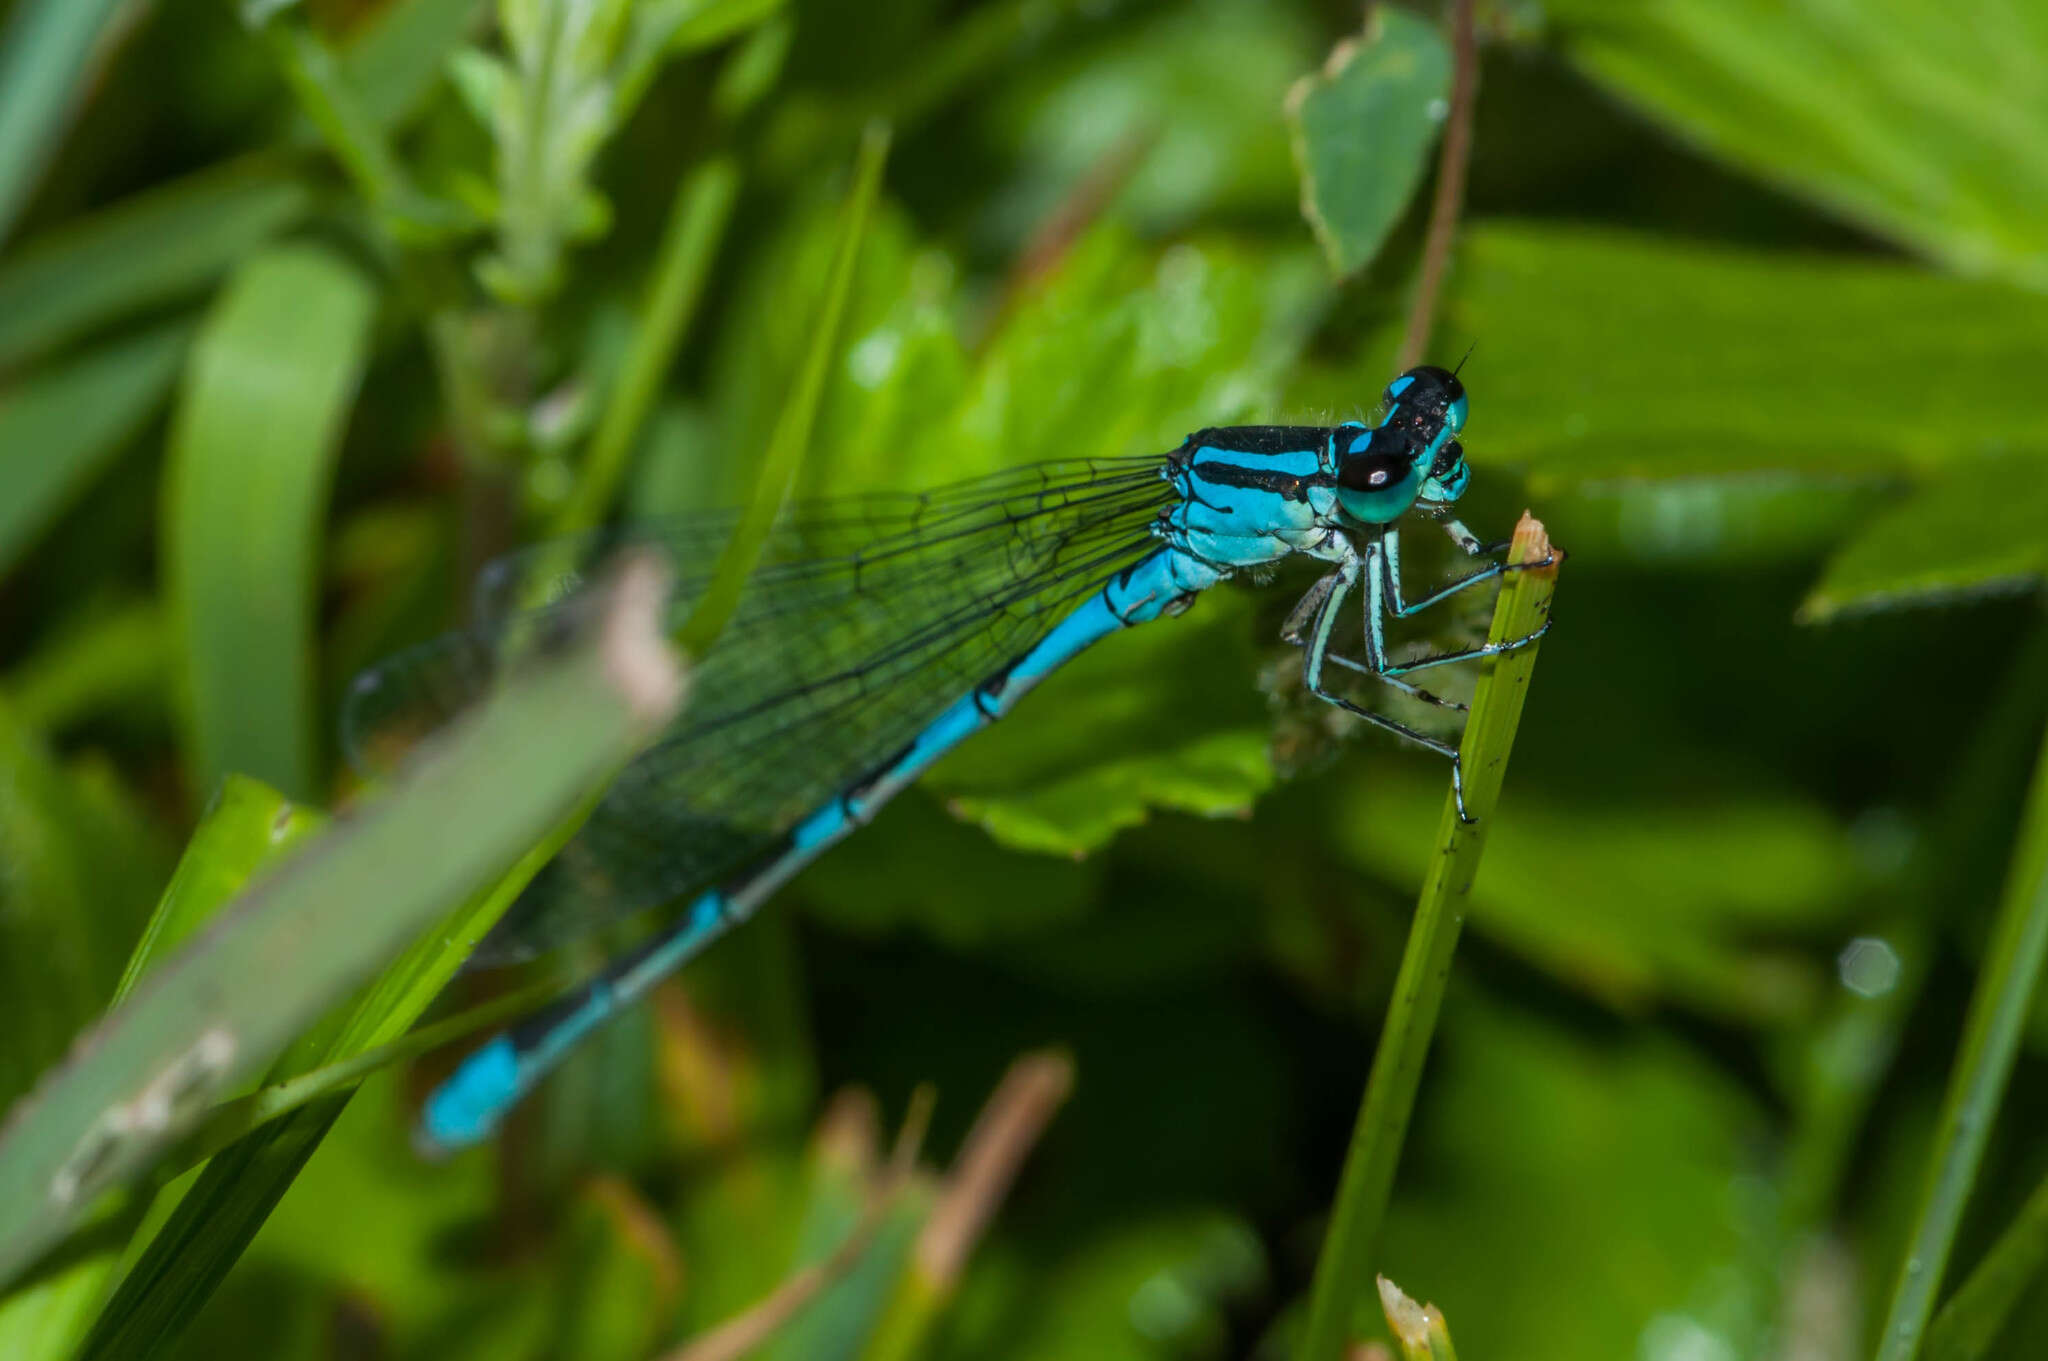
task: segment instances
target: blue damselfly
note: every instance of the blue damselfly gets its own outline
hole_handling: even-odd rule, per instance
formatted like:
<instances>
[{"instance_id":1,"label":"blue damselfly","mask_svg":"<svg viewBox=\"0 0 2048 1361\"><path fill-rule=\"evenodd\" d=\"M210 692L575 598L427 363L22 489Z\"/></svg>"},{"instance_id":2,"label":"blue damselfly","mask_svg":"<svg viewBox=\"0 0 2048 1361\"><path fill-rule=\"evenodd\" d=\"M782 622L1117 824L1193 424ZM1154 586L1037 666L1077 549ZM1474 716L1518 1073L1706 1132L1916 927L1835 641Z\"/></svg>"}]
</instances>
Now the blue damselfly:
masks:
<instances>
[{"instance_id":1,"label":"blue damselfly","mask_svg":"<svg viewBox=\"0 0 2048 1361\"><path fill-rule=\"evenodd\" d=\"M1035 465L916 495L859 497L793 507L776 529L725 633L695 665L694 699L681 721L621 774L572 841L531 883L478 953L484 963L524 958L625 913L690 896L677 922L559 1003L476 1051L426 1105L423 1140L441 1148L479 1140L578 1039L731 928L960 742L1004 716L1032 687L1101 637L1181 611L1217 582L1301 556L1328 566L1290 616L1282 637L1301 648L1307 689L1362 719L1449 758L1460 814L1464 791L1456 748L1332 690L1334 670L1358 672L1424 701L1457 709L1407 678L1415 672L1521 647L1539 635L1395 662L1388 653L1384 627L1509 569L1448 511L1471 479L1460 442L1469 402L1455 373L1424 365L1391 382L1378 423L1203 429L1167 456ZM572 597L579 577L562 563L635 541L661 548L677 571L679 611L706 587L735 518L711 516L525 551L487 572L479 625L395 657L357 680L344 716L346 745L360 757L392 734L432 727L482 694L513 638L554 607L533 602ZM1488 563L1415 601L1403 595L1396 524L1415 510L1437 518L1460 549ZM1340 656L1330 645L1342 609L1363 593L1364 656Z\"/></svg>"}]
</instances>

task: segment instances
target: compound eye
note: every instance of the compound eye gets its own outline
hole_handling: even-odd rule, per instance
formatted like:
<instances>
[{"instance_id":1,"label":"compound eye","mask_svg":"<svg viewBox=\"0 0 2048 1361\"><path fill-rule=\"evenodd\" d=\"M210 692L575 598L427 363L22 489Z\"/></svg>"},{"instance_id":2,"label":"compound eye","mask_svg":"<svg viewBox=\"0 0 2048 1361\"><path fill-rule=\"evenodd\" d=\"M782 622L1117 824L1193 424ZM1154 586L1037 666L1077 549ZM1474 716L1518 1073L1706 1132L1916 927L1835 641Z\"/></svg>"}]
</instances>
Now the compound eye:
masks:
<instances>
[{"instance_id":1,"label":"compound eye","mask_svg":"<svg viewBox=\"0 0 2048 1361\"><path fill-rule=\"evenodd\" d=\"M1352 492L1380 492L1397 485L1412 472L1412 461L1407 455L1398 453L1366 453L1348 459L1338 473L1337 480L1340 487Z\"/></svg>"},{"instance_id":2,"label":"compound eye","mask_svg":"<svg viewBox=\"0 0 2048 1361\"><path fill-rule=\"evenodd\" d=\"M1430 474L1431 478L1441 478L1453 471L1463 459L1462 444L1454 439L1445 443L1439 451L1431 467Z\"/></svg>"}]
</instances>

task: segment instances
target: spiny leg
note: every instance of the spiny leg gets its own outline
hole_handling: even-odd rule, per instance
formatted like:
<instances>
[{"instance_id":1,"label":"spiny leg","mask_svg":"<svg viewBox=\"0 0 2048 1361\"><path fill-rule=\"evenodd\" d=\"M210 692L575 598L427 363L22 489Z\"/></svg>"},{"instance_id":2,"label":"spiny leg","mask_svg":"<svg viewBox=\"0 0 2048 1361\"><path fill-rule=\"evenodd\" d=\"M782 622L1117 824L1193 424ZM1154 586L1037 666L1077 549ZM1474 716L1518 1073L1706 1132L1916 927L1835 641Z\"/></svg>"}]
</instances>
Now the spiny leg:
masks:
<instances>
[{"instance_id":1,"label":"spiny leg","mask_svg":"<svg viewBox=\"0 0 2048 1361\"><path fill-rule=\"evenodd\" d=\"M1354 559L1320 579L1305 593L1290 614L1281 631L1283 641L1307 648L1315 625L1322 618L1332 593L1341 586L1347 592L1356 584L1358 570ZM1460 712L1468 711L1469 706L1442 698L1412 683L1390 675L1337 653L1325 651L1325 660L1382 682L1423 702ZM1366 623L1368 630L1374 626L1370 592L1367 597Z\"/></svg>"},{"instance_id":2,"label":"spiny leg","mask_svg":"<svg viewBox=\"0 0 2048 1361\"><path fill-rule=\"evenodd\" d=\"M1519 650L1536 642L1546 635L1552 624L1547 618L1542 626L1530 633L1521 637L1452 652L1429 654L1400 663L1388 665L1386 673L1389 679L1417 671L1451 663L1501 655Z\"/></svg>"},{"instance_id":3,"label":"spiny leg","mask_svg":"<svg viewBox=\"0 0 2048 1361\"><path fill-rule=\"evenodd\" d=\"M1324 686L1322 673L1324 661L1330 658L1329 639L1342 603L1356 585L1360 568L1356 559L1347 560L1317 584L1303 603L1304 607L1317 599L1312 626L1305 631L1298 629L1292 640L1304 644L1304 681L1311 694L1370 723L1447 758L1451 763L1454 802L1461 821L1474 822L1465 809L1461 755L1456 747L1335 694ZM1289 622L1291 628L1302 621L1303 608L1299 607ZM1367 548L1369 565L1376 567L1372 547ZM1368 647L1373 643L1368 629Z\"/></svg>"},{"instance_id":4,"label":"spiny leg","mask_svg":"<svg viewBox=\"0 0 2048 1361\"><path fill-rule=\"evenodd\" d=\"M1380 546L1386 565L1384 597L1388 612L1395 617L1409 617L1473 585L1513 572L1550 564L1556 560L1554 553L1535 563L1496 562L1450 582L1414 602L1404 602L1401 591L1400 550L1398 529L1390 524L1381 535ZM1459 520L1446 521L1446 531L1460 547L1473 556L1482 556L1505 552L1510 543L1482 544Z\"/></svg>"}]
</instances>

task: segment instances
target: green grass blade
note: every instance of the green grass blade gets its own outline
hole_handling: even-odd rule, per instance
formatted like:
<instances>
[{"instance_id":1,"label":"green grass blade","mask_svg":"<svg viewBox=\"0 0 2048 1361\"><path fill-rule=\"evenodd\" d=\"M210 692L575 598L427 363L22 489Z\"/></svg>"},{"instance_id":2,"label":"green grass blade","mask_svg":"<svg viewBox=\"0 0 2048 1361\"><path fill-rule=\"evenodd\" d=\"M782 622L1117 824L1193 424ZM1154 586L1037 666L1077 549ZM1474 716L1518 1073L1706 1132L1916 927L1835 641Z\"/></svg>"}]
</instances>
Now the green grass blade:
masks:
<instances>
[{"instance_id":1,"label":"green grass blade","mask_svg":"<svg viewBox=\"0 0 2048 1361\"><path fill-rule=\"evenodd\" d=\"M280 859L318 824L318 819L254 781L231 778L193 836L113 995L117 1006L149 969L160 962L248 884L258 870ZM68 1254L66 1262L0 1304L0 1355L24 1359L70 1357L93 1323L108 1284L123 1257L126 1240L143 1218L150 1198L136 1190L118 1195L95 1216L83 1250Z\"/></svg>"},{"instance_id":2,"label":"green grass blade","mask_svg":"<svg viewBox=\"0 0 2048 1361\"><path fill-rule=\"evenodd\" d=\"M324 816L295 804L258 781L239 776L227 778L187 845L174 874L130 957L113 997L114 1006L125 1000L145 974L188 941L256 875L325 824Z\"/></svg>"},{"instance_id":3,"label":"green grass blade","mask_svg":"<svg viewBox=\"0 0 2048 1361\"><path fill-rule=\"evenodd\" d=\"M1375 1298L1373 1251L1385 1210L1489 824L1494 813L1537 653L1533 645L1498 659L1478 682L1462 743L1467 810L1477 823L1464 824L1447 796L1434 857L1427 872L1343 1172L1332 1219L1315 1274L1309 1319L1296 1355L1302 1361L1341 1361L1354 1335L1357 1318ZM1514 573L1498 599L1489 636L1495 642L1532 633L1548 619L1556 572L1554 567ZM1538 562L1551 551L1541 525L1525 514L1509 551L1510 562Z\"/></svg>"},{"instance_id":4,"label":"green grass blade","mask_svg":"<svg viewBox=\"0 0 2048 1361\"><path fill-rule=\"evenodd\" d=\"M2044 1268L2048 1268L2048 1177L2042 1179L2005 1231L1975 1269L1938 1312L1928 1330L1926 1352L1929 1361L1977 1361L1988 1354L2012 1311L2030 1289L2042 1289Z\"/></svg>"},{"instance_id":5,"label":"green grass blade","mask_svg":"<svg viewBox=\"0 0 2048 1361\"><path fill-rule=\"evenodd\" d=\"M196 294L230 270L263 243L304 216L313 202L309 188L278 166L249 161L174 181L41 235L0 262L0 369L17 366L123 317Z\"/></svg>"},{"instance_id":6,"label":"green grass blade","mask_svg":"<svg viewBox=\"0 0 2048 1361\"><path fill-rule=\"evenodd\" d=\"M363 364L376 300L369 284L355 268L321 248L279 247L247 262L214 307L193 350L171 438L165 509L165 567L174 621L174 647L190 691L188 745L202 791L232 770L255 776L302 800L317 789L315 631L321 534L332 468Z\"/></svg>"},{"instance_id":7,"label":"green grass blade","mask_svg":"<svg viewBox=\"0 0 2048 1361\"><path fill-rule=\"evenodd\" d=\"M739 177L733 162L719 158L700 167L681 183L670 211L641 319L580 473L578 485L555 519L554 533L567 536L602 522L625 474L638 437L700 299L737 196Z\"/></svg>"},{"instance_id":8,"label":"green grass blade","mask_svg":"<svg viewBox=\"0 0 2048 1361\"><path fill-rule=\"evenodd\" d=\"M175 1213L126 1275L78 1353L94 1361L158 1355L205 1302L219 1278L248 1245L347 1104L343 1094L269 1124L215 1158L181 1200Z\"/></svg>"},{"instance_id":9,"label":"green grass blade","mask_svg":"<svg viewBox=\"0 0 2048 1361\"><path fill-rule=\"evenodd\" d=\"M840 350L839 334L869 214L878 192L890 141L888 127L875 122L864 133L823 300L797 383L772 435L745 511L719 558L709 585L678 632L677 641L686 653L696 655L718 637L737 605L746 581L803 462L830 366Z\"/></svg>"},{"instance_id":10,"label":"green grass blade","mask_svg":"<svg viewBox=\"0 0 2048 1361\"><path fill-rule=\"evenodd\" d=\"M4 31L0 31L0 246L7 240L76 107L81 103L88 63L121 9L122 0L26 0L16 5Z\"/></svg>"},{"instance_id":11,"label":"green grass blade","mask_svg":"<svg viewBox=\"0 0 2048 1361\"><path fill-rule=\"evenodd\" d=\"M176 378L192 328L180 320L119 339L23 379L0 394L0 576L4 576L61 510L85 489L155 410Z\"/></svg>"},{"instance_id":12,"label":"green grass blade","mask_svg":"<svg viewBox=\"0 0 2048 1361\"><path fill-rule=\"evenodd\" d=\"M1920 1203L1896 1277L1876 1355L1880 1361L1910 1361L1917 1355L1966 1202L2006 1087L2048 943L2048 742L2044 742L2013 856L2005 895L1977 984L1943 1106Z\"/></svg>"},{"instance_id":13,"label":"green grass blade","mask_svg":"<svg viewBox=\"0 0 2048 1361\"><path fill-rule=\"evenodd\" d=\"M119 1184L156 1158L217 1093L257 1071L375 967L500 876L535 845L670 716L679 698L680 680L656 637L661 590L653 568L641 563L614 591L595 640L520 675L464 722L390 794L345 821L243 897L91 1034L74 1062L46 1077L35 1095L14 1111L0 1139L0 1284L11 1278L53 1242L103 1187ZM382 1042L409 1025L457 966L467 945L457 930L428 936L386 973L348 1016L294 1050L310 1067L328 1052Z\"/></svg>"}]
</instances>

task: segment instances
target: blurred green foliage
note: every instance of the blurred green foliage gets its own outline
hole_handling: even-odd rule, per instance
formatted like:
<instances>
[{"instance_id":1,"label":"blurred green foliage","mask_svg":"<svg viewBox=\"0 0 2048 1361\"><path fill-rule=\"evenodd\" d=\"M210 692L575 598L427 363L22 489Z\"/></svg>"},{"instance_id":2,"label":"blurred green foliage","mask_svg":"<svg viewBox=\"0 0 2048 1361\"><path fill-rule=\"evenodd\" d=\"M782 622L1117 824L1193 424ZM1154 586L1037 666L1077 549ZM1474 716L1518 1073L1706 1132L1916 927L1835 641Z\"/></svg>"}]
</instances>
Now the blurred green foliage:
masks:
<instances>
[{"instance_id":1,"label":"blurred green foliage","mask_svg":"<svg viewBox=\"0 0 2048 1361\"><path fill-rule=\"evenodd\" d=\"M1447 60L1437 7L1308 0L288 0L0 3L0 1106L19 1099L123 989L253 882L356 787L336 756L332 714L360 666L461 620L477 566L559 527L746 500L815 351L825 362L797 486L806 495L917 488L1037 459L1163 452L1199 426L1362 416L1388 377L1418 260ZM1851 1357L1873 1352L1931 1163L1955 1138L1936 1112L1986 951L2006 871L2048 832L2021 809L2048 704L2040 583L2048 572L2048 11L2029 1L1499 0L1479 6L1484 53L1468 205L1430 358L1470 356L1472 524L1499 537L1528 504L1572 553L1382 1241L1387 1275L1443 1309L1466 1357ZM1288 574L1088 654L562 1072L494 1147L428 1167L405 1136L438 1057L329 1092L182 1175L114 1198L0 1300L0 1355L647 1358L715 1328L857 1241L759 1355L1137 1359L1287 1354L1444 788L1441 765L1368 739L1299 693L1276 633L1302 582ZM2048 1006L2035 1005L1940 1287L2007 1313L1936 1326L1943 1357L2034 1358L2048 1342L2042 1128ZM1074 1083L954 1275L931 1257L977 1112L1021 1052L1069 1054ZM291 1077L395 1039L460 953L435 935L266 1064ZM820 322L862 130L882 120L894 139L835 327ZM918 1159L893 1179L885 1140L929 1081L940 1103ZM287 960L249 985L287 997L311 970ZM596 957L576 948L516 980L573 976ZM439 1004L451 1012L500 986L472 976ZM1418 531L1414 571L1451 565Z\"/></svg>"}]
</instances>

